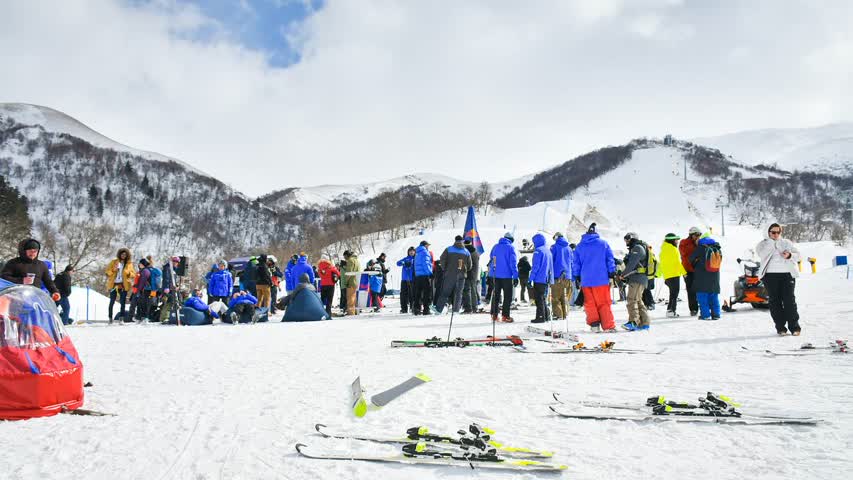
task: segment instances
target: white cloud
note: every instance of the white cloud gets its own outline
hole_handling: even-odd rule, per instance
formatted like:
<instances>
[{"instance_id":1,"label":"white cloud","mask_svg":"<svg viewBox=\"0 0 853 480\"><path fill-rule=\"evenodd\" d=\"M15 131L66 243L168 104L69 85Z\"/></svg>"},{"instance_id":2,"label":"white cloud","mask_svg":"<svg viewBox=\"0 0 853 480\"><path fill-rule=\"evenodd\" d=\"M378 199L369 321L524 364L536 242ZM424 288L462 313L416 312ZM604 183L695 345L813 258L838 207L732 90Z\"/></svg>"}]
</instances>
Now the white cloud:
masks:
<instances>
[{"instance_id":1,"label":"white cloud","mask_svg":"<svg viewBox=\"0 0 853 480\"><path fill-rule=\"evenodd\" d=\"M806 119L817 124L851 117L852 104L843 88L827 88L809 65L821 66L820 77L849 78L849 62L832 66L847 51L837 45L852 19L849 10L828 12L794 1L773 2L772 9L742 2L698 6L671 0L521 2L480 0L436 2L332 1L287 36L290 45L300 48L303 61L286 69L269 67L265 54L242 47L228 29L185 4L159 0L155 5L137 9L112 0L92 0L85 2L8 2L0 19L0 60L9 74L0 75L0 100L43 104L65 111L119 142L181 158L254 195L285 186L364 181L429 170L473 180L501 180L538 170L590 149L640 136L671 132L685 137L772 126L801 126ZM641 18L653 19L638 31L665 42L639 41L630 26ZM733 72L732 52L749 51L750 64ZM822 2L825 11L837 4Z\"/></svg>"}]
</instances>

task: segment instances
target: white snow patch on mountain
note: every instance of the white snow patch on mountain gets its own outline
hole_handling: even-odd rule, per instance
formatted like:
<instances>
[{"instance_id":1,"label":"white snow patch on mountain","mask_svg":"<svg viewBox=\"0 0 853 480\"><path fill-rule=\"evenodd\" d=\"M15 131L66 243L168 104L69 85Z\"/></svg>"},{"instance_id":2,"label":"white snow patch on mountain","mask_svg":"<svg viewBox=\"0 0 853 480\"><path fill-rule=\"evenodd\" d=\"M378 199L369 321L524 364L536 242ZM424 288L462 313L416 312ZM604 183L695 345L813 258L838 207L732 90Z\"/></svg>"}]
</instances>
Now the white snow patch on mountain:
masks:
<instances>
[{"instance_id":1,"label":"white snow patch on mountain","mask_svg":"<svg viewBox=\"0 0 853 480\"><path fill-rule=\"evenodd\" d=\"M725 154L730 155L737 162L750 165L764 164L790 171L796 170L830 174L842 176L853 175L853 123L837 123L819 127L799 129L768 129L740 132L720 136L697 138L691 141L700 145L718 149Z\"/></svg>"}]
</instances>

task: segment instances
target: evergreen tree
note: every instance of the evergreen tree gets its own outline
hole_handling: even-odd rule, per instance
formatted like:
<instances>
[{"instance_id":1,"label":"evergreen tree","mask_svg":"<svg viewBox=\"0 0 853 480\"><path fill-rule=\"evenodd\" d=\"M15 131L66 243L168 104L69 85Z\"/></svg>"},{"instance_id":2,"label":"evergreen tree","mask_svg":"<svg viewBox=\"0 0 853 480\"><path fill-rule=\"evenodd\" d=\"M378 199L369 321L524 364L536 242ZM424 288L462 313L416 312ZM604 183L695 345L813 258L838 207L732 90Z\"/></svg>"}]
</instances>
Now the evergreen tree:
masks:
<instances>
[{"instance_id":1,"label":"evergreen tree","mask_svg":"<svg viewBox=\"0 0 853 480\"><path fill-rule=\"evenodd\" d=\"M17 189L10 185L4 176L0 175L0 212L4 212L0 217L0 258L7 259L17 256L17 244L23 239L31 235L32 223L28 211L28 202L25 196L20 195Z\"/></svg>"}]
</instances>

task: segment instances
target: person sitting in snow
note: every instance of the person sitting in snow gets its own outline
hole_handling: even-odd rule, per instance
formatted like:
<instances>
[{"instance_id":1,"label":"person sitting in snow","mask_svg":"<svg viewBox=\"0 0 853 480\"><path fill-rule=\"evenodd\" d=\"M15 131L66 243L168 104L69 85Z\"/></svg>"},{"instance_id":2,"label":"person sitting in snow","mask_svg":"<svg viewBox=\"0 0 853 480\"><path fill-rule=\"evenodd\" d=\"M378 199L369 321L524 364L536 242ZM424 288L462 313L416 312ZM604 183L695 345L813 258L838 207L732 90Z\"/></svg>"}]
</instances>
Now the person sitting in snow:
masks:
<instances>
[{"instance_id":1,"label":"person sitting in snow","mask_svg":"<svg viewBox=\"0 0 853 480\"><path fill-rule=\"evenodd\" d=\"M255 308L258 302L257 298L245 291L241 291L234 294L229 302L226 316L234 323L238 323L240 318L247 312L255 313Z\"/></svg>"},{"instance_id":2,"label":"person sitting in snow","mask_svg":"<svg viewBox=\"0 0 853 480\"><path fill-rule=\"evenodd\" d=\"M316 289L310 279L309 275L303 272L299 278L299 282L292 291L278 301L277 307L284 311L302 290L306 290L316 292Z\"/></svg>"},{"instance_id":3,"label":"person sitting in snow","mask_svg":"<svg viewBox=\"0 0 853 480\"><path fill-rule=\"evenodd\" d=\"M218 310L214 308L219 306L215 303L208 305L201 298L201 292L197 289L193 291L191 296L185 301L184 306L188 307L200 312L204 313L207 320L211 321L220 317Z\"/></svg>"}]
</instances>

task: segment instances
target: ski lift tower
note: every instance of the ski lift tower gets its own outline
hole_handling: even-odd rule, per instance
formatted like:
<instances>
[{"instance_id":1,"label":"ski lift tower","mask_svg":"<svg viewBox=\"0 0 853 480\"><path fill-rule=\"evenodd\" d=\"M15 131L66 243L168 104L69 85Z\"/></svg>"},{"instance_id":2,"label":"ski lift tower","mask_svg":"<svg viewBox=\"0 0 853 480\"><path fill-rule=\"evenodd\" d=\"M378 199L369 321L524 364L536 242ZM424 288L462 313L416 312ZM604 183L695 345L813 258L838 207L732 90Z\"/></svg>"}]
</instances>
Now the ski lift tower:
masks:
<instances>
[{"instance_id":1,"label":"ski lift tower","mask_svg":"<svg viewBox=\"0 0 853 480\"><path fill-rule=\"evenodd\" d=\"M720 209L721 215L721 236L725 238L725 222L724 209L729 206L723 200L721 196L717 201L716 207Z\"/></svg>"}]
</instances>

